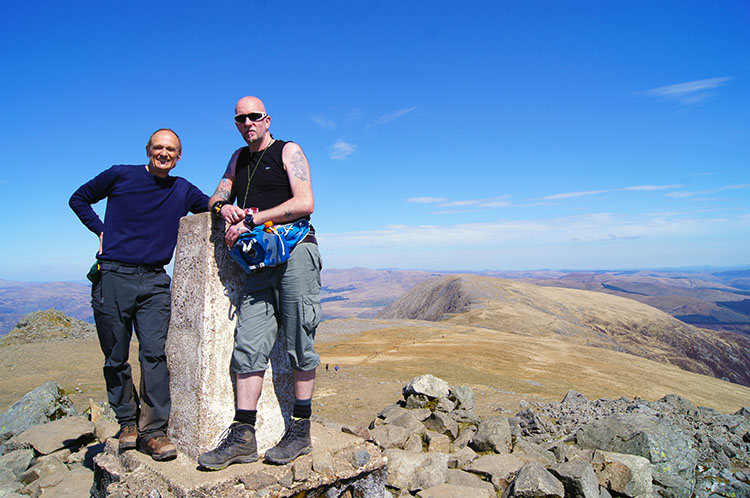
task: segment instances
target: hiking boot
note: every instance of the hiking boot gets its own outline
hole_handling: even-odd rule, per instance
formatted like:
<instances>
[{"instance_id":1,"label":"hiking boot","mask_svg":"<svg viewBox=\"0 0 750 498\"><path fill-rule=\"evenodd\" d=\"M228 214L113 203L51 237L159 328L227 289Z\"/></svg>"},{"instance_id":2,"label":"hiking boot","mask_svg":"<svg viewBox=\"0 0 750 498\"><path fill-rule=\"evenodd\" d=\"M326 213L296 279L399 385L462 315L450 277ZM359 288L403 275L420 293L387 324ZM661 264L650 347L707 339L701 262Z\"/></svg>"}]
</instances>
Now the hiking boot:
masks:
<instances>
[{"instance_id":1,"label":"hiking boot","mask_svg":"<svg viewBox=\"0 0 750 498\"><path fill-rule=\"evenodd\" d=\"M217 447L200 455L198 459L198 464L206 469L215 470L220 470L234 463L250 463L255 462L258 458L255 434L255 430L252 425L235 421L225 430L221 437L221 441Z\"/></svg>"},{"instance_id":2,"label":"hiking boot","mask_svg":"<svg viewBox=\"0 0 750 498\"><path fill-rule=\"evenodd\" d=\"M136 448L137 436L138 436L137 429L135 425L126 425L121 428L119 438L118 437L119 445L119 450L124 451L134 449Z\"/></svg>"},{"instance_id":3,"label":"hiking boot","mask_svg":"<svg viewBox=\"0 0 750 498\"><path fill-rule=\"evenodd\" d=\"M280 464L285 464L290 462L299 456L305 454L310 453L312 449L310 434L310 419L292 419L290 425L277 445L270 449L265 454L265 459L271 463Z\"/></svg>"},{"instance_id":4,"label":"hiking boot","mask_svg":"<svg viewBox=\"0 0 750 498\"><path fill-rule=\"evenodd\" d=\"M142 441L140 450L144 453L151 456L154 461L163 461L172 459L176 457L176 447L167 436L156 436L143 443Z\"/></svg>"}]
</instances>

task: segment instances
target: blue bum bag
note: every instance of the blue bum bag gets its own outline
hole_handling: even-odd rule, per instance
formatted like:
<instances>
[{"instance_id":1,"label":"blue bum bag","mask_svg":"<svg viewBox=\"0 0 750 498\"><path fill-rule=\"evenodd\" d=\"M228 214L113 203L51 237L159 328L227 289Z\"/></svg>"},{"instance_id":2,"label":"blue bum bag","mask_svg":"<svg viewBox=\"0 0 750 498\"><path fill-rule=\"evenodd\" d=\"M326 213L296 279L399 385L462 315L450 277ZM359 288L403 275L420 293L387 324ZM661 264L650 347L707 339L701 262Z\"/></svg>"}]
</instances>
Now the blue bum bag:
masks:
<instances>
[{"instance_id":1,"label":"blue bum bag","mask_svg":"<svg viewBox=\"0 0 750 498\"><path fill-rule=\"evenodd\" d=\"M296 222L283 225L258 226L248 232L242 233L230 250L230 255L239 265L242 269L249 273L260 268L277 266L286 262L289 258L292 250L310 231L310 225L308 220L304 219Z\"/></svg>"}]
</instances>

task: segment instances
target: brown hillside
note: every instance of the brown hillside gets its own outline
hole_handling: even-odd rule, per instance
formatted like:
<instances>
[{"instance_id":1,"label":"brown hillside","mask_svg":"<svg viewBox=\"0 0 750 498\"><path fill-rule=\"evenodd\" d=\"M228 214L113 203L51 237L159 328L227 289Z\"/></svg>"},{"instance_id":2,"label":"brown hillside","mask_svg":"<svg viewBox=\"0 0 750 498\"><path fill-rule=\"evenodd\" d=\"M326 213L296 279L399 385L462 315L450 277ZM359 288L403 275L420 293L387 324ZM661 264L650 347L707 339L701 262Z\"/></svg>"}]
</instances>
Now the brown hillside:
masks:
<instances>
[{"instance_id":1,"label":"brown hillside","mask_svg":"<svg viewBox=\"0 0 750 498\"><path fill-rule=\"evenodd\" d=\"M479 327L522 335L556 336L570 342L624 352L663 363L675 365L686 370L729 380L746 386L750 385L750 338L736 334L702 330L684 323L657 309L639 302L608 294L581 290L539 286L516 281L471 275L455 275L423 282L381 312L379 318L443 320L456 325Z\"/></svg>"}]
</instances>

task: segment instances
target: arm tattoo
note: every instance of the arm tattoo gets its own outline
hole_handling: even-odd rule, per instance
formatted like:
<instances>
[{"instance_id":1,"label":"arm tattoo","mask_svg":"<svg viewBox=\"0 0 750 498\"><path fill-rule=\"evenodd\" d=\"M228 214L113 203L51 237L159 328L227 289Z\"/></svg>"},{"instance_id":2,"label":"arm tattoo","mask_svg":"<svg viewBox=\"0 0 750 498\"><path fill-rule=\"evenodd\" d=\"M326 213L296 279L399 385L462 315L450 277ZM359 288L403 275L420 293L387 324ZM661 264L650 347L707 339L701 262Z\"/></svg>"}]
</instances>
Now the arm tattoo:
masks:
<instances>
[{"instance_id":1,"label":"arm tattoo","mask_svg":"<svg viewBox=\"0 0 750 498\"><path fill-rule=\"evenodd\" d=\"M286 211L285 209L284 215L287 219L293 217L294 213L292 210L288 209Z\"/></svg>"},{"instance_id":2,"label":"arm tattoo","mask_svg":"<svg viewBox=\"0 0 750 498\"><path fill-rule=\"evenodd\" d=\"M227 200L230 198L232 185L230 181L225 178L220 181L220 182L215 192L214 191L214 196L219 198L222 200Z\"/></svg>"},{"instance_id":3,"label":"arm tattoo","mask_svg":"<svg viewBox=\"0 0 750 498\"><path fill-rule=\"evenodd\" d=\"M292 168L294 176L299 180L304 182L308 181L306 170L306 161L304 155L299 151L294 153L291 161L292 163Z\"/></svg>"}]
</instances>

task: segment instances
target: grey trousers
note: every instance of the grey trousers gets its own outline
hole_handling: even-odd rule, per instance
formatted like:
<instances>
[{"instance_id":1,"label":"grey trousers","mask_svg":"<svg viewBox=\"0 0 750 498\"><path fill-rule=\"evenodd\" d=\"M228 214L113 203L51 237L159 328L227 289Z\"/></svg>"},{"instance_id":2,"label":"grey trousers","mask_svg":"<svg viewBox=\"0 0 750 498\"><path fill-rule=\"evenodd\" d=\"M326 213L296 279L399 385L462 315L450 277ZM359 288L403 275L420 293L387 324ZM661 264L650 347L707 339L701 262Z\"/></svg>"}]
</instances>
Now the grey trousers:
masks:
<instances>
[{"instance_id":1,"label":"grey trousers","mask_svg":"<svg viewBox=\"0 0 750 498\"><path fill-rule=\"evenodd\" d=\"M284 345L292 367L297 370L308 371L320 365L320 358L314 347L316 328L321 318L320 293L320 274L322 263L317 245L313 243L301 243L294 248L288 261L280 266L256 270L248 277L239 309L232 363L233 371L240 373L251 373L263 371L267 368L269 356L277 337L277 329L281 328Z\"/></svg>"},{"instance_id":2,"label":"grey trousers","mask_svg":"<svg viewBox=\"0 0 750 498\"><path fill-rule=\"evenodd\" d=\"M169 372L166 359L165 346L171 311L170 278L163 269L156 270L149 268L112 262L102 262L101 278L92 288L92 306L101 348L106 358L103 369L107 390L108 400L121 426L137 424L141 441L147 441L153 437L166 434L171 405L169 389ZM128 361L130 342L134 328L139 342L139 358L141 369L140 392L136 395L132 380L131 367Z\"/></svg>"}]
</instances>

